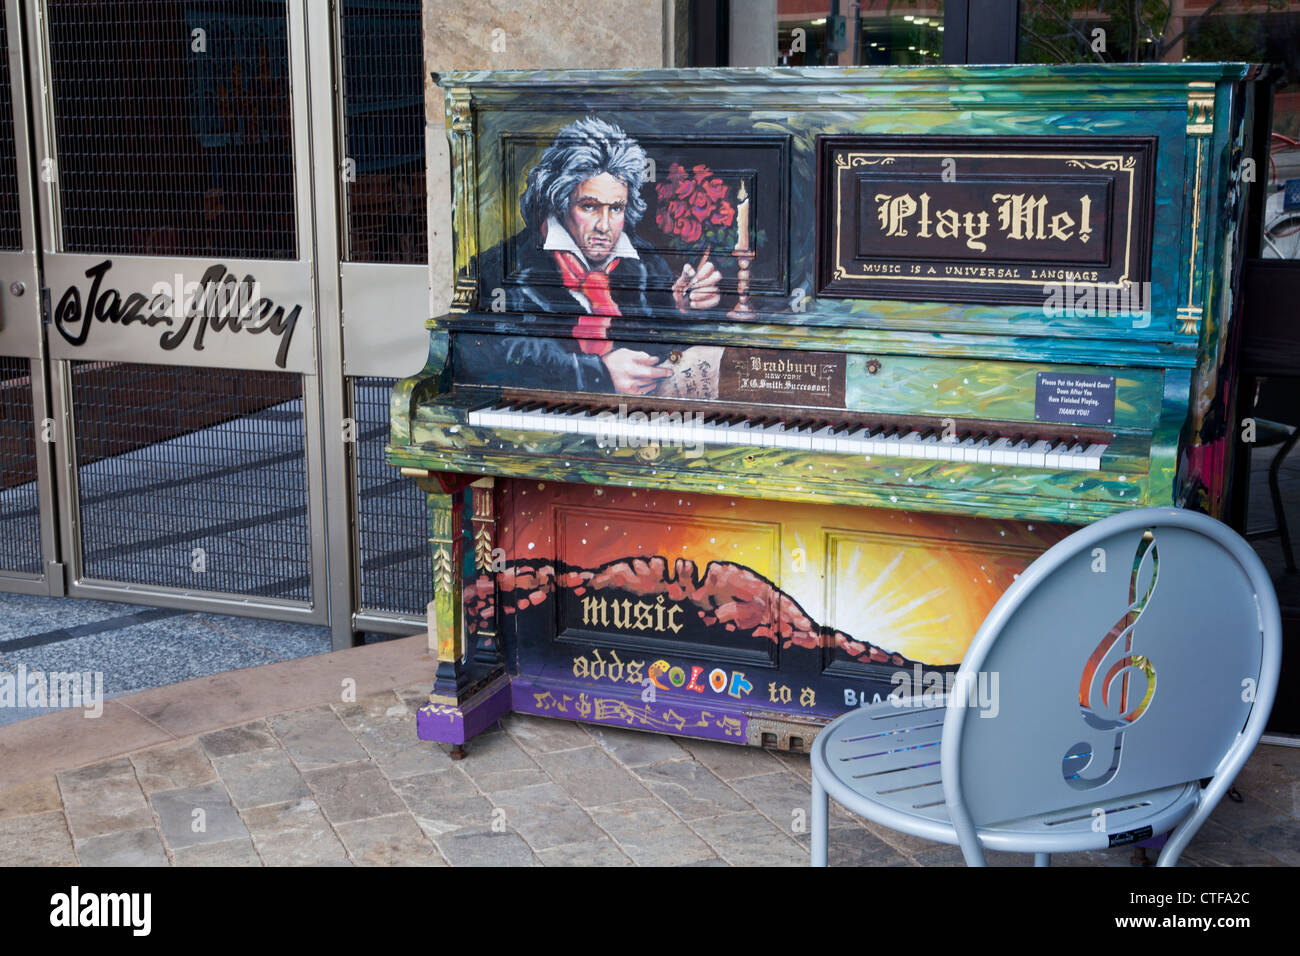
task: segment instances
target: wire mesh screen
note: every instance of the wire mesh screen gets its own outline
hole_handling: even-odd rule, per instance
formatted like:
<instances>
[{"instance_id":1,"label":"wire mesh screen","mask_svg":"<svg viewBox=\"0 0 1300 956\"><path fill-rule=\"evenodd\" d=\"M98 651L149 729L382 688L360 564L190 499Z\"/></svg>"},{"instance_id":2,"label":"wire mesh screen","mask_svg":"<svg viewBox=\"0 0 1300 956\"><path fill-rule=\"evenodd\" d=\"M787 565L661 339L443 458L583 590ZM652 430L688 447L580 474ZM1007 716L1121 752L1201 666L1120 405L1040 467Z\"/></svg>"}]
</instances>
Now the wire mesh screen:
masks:
<instances>
[{"instance_id":1,"label":"wire mesh screen","mask_svg":"<svg viewBox=\"0 0 1300 956\"><path fill-rule=\"evenodd\" d=\"M30 359L0 357L0 571L41 574L39 507L36 474L37 439L34 428Z\"/></svg>"},{"instance_id":2,"label":"wire mesh screen","mask_svg":"<svg viewBox=\"0 0 1300 956\"><path fill-rule=\"evenodd\" d=\"M425 502L417 486L384 460L384 448L389 432L389 400L395 378L354 378L352 382L353 414L356 422L355 465L356 512L360 560L360 605L363 610L384 611L423 616L433 596Z\"/></svg>"},{"instance_id":3,"label":"wire mesh screen","mask_svg":"<svg viewBox=\"0 0 1300 956\"><path fill-rule=\"evenodd\" d=\"M17 165L7 28L5 16L0 8L0 249L20 249L22 244L17 173Z\"/></svg>"},{"instance_id":4,"label":"wire mesh screen","mask_svg":"<svg viewBox=\"0 0 1300 956\"><path fill-rule=\"evenodd\" d=\"M291 115L285 0L48 0L48 24L58 187L64 252L294 259L296 253Z\"/></svg>"},{"instance_id":5,"label":"wire mesh screen","mask_svg":"<svg viewBox=\"0 0 1300 956\"><path fill-rule=\"evenodd\" d=\"M84 575L94 579L307 601L311 598L311 546L308 516L301 376L237 370L80 362L73 365L72 386Z\"/></svg>"},{"instance_id":6,"label":"wire mesh screen","mask_svg":"<svg viewBox=\"0 0 1300 956\"><path fill-rule=\"evenodd\" d=\"M421 11L419 0L343 0L341 18L343 59L344 129L347 154L344 165L348 219L348 259L359 262L416 263L427 262L424 145L425 125Z\"/></svg>"}]
</instances>

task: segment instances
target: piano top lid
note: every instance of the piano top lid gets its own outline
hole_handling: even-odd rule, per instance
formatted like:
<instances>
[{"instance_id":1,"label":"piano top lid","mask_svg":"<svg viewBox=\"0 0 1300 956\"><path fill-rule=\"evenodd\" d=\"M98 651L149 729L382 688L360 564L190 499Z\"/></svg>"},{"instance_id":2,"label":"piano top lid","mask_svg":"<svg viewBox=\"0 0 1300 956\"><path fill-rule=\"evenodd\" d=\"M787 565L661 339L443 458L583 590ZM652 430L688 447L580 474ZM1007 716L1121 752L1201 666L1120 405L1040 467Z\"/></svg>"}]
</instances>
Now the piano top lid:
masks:
<instances>
[{"instance_id":1,"label":"piano top lid","mask_svg":"<svg viewBox=\"0 0 1300 956\"><path fill-rule=\"evenodd\" d=\"M857 88L876 85L1019 84L1076 86L1091 82L1130 85L1252 80L1264 69L1261 65L1239 62L1201 63L1014 64L1002 65L745 67L661 69L492 70L432 72L433 79L442 87L502 88L637 87L660 84L681 88L713 89L721 85L748 84L765 81L785 87Z\"/></svg>"}]
</instances>

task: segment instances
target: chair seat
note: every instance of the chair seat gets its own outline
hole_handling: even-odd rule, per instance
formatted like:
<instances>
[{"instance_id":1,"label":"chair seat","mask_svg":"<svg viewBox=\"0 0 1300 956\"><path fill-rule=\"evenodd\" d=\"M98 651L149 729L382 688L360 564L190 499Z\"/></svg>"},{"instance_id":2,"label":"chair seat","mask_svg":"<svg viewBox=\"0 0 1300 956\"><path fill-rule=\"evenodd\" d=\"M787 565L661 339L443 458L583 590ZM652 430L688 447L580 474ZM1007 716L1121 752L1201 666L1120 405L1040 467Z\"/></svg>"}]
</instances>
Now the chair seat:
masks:
<instances>
[{"instance_id":1,"label":"chair seat","mask_svg":"<svg viewBox=\"0 0 1300 956\"><path fill-rule=\"evenodd\" d=\"M956 845L959 839L949 819L940 772L940 744L947 704L911 699L895 704L888 701L850 711L829 724L816 738L811 756L813 773L831 797L848 809L888 827L938 842ZM1113 835L1140 832L1127 843L1170 831L1195 807L1201 789L1195 780L1109 801L1093 800L1072 808L979 828L980 840L987 849L1015 852L1068 852L1109 847ZM1105 832L1093 831L1095 807L1106 811Z\"/></svg>"}]
</instances>

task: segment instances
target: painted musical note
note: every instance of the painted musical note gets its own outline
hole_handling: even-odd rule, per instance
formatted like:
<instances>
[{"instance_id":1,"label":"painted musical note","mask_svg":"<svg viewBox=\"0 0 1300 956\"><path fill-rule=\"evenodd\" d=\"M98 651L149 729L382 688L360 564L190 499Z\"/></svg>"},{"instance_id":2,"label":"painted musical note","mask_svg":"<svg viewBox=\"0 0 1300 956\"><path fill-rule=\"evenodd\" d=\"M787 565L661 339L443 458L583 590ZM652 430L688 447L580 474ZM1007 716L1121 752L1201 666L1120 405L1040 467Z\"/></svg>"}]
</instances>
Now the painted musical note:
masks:
<instances>
[{"instance_id":1,"label":"painted musical note","mask_svg":"<svg viewBox=\"0 0 1300 956\"><path fill-rule=\"evenodd\" d=\"M1153 534L1147 531L1138 544L1129 587L1129 605L1091 654L1084 666L1079 687L1079 704L1082 718L1088 727L1103 733L1114 732L1113 740L1099 747L1082 740L1069 748L1063 758L1063 773L1067 783L1075 789L1086 790L1102 786L1114 778L1120 766L1125 732L1148 710L1155 692L1156 673L1152 662L1145 656L1133 653L1137 625L1155 590L1158 574L1158 553ZM1109 755L1109 765L1099 776L1084 777L1083 772ZM1143 579L1148 582L1139 595Z\"/></svg>"}]
</instances>

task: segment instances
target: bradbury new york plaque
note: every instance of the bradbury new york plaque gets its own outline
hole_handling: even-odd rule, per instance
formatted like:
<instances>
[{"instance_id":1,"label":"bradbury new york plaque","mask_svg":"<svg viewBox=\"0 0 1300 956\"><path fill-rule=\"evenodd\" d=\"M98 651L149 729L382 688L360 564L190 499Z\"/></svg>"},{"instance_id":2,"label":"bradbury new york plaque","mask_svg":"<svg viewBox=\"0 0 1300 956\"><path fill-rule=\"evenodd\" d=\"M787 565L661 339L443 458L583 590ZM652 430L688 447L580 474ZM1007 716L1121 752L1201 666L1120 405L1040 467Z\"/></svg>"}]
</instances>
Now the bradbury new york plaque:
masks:
<instances>
[{"instance_id":1,"label":"bradbury new york plaque","mask_svg":"<svg viewBox=\"0 0 1300 956\"><path fill-rule=\"evenodd\" d=\"M821 137L819 148L819 294L824 296L966 302L1043 302L1043 286L1056 283L1123 289L1149 278L1155 139L1092 137L834 137Z\"/></svg>"}]
</instances>

